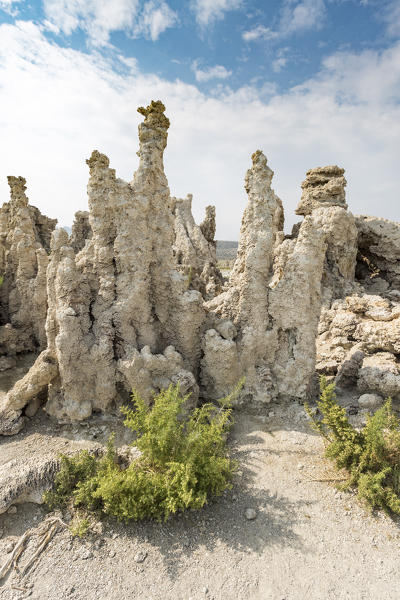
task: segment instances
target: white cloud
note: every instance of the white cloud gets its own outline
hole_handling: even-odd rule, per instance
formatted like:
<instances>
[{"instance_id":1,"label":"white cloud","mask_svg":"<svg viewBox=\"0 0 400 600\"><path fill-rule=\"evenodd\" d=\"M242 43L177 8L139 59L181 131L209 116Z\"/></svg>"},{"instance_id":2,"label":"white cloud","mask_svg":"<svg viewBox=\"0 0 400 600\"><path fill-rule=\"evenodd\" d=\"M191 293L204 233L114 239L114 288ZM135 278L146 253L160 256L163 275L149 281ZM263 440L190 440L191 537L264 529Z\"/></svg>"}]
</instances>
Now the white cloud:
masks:
<instances>
[{"instance_id":1,"label":"white cloud","mask_svg":"<svg viewBox=\"0 0 400 600\"><path fill-rule=\"evenodd\" d=\"M79 28L86 32L92 45L97 46L108 45L110 32L124 30L134 37L144 36L155 41L164 30L177 24L177 15L164 0L150 0L141 7L139 0L88 0L43 0L44 9L49 29L69 35L75 30Z\"/></svg>"},{"instance_id":2,"label":"white cloud","mask_svg":"<svg viewBox=\"0 0 400 600\"><path fill-rule=\"evenodd\" d=\"M282 56L280 57L279 57L272 62L272 68L274 72L278 73L286 66L288 58Z\"/></svg>"},{"instance_id":3,"label":"white cloud","mask_svg":"<svg viewBox=\"0 0 400 600\"><path fill-rule=\"evenodd\" d=\"M279 37L278 33L262 25L259 25L254 28L250 30L243 32L242 37L247 42L254 41L259 39L268 40L275 39Z\"/></svg>"},{"instance_id":4,"label":"white cloud","mask_svg":"<svg viewBox=\"0 0 400 600\"><path fill-rule=\"evenodd\" d=\"M196 81L201 82L206 82L213 79L226 79L231 76L232 72L228 70L223 66L217 65L203 69L200 68L198 61L194 61L192 65L192 69L195 75Z\"/></svg>"},{"instance_id":5,"label":"white cloud","mask_svg":"<svg viewBox=\"0 0 400 600\"><path fill-rule=\"evenodd\" d=\"M18 9L15 5L19 4L23 0L0 0L0 9L9 14L12 16L16 16L18 13Z\"/></svg>"},{"instance_id":6,"label":"white cloud","mask_svg":"<svg viewBox=\"0 0 400 600\"><path fill-rule=\"evenodd\" d=\"M191 7L195 14L196 20L200 26L205 27L212 25L215 21L222 20L225 16L225 12L236 10L242 7L243 3L243 0L192 0Z\"/></svg>"},{"instance_id":7,"label":"white cloud","mask_svg":"<svg viewBox=\"0 0 400 600\"><path fill-rule=\"evenodd\" d=\"M280 30L283 35L288 35L297 32L302 32L321 27L324 19L326 10L324 0L303 0L299 2L295 2L294 0L286 0L280 25Z\"/></svg>"},{"instance_id":8,"label":"white cloud","mask_svg":"<svg viewBox=\"0 0 400 600\"><path fill-rule=\"evenodd\" d=\"M279 25L277 29L273 30L260 24L250 30L243 32L242 37L247 42L255 41L260 39L265 40L272 40L286 37L295 33L308 31L322 27L325 17L326 10L324 0L285 0L283 6Z\"/></svg>"},{"instance_id":9,"label":"white cloud","mask_svg":"<svg viewBox=\"0 0 400 600\"><path fill-rule=\"evenodd\" d=\"M386 24L387 28L387 32L390 36L395 37L400 37L400 0L391 0L388 5L384 7L383 12L380 13L383 20Z\"/></svg>"},{"instance_id":10,"label":"white cloud","mask_svg":"<svg viewBox=\"0 0 400 600\"><path fill-rule=\"evenodd\" d=\"M340 53L326 59L318 76L282 95L271 90L263 96L255 86L246 86L234 92L224 88L219 97L209 97L193 86L180 81L168 82L157 76L141 74L132 62L130 73L118 74L98 53L88 54L50 44L36 25L21 22L16 25L0 25L0 118L3 139L8 141L0 149L0 198L8 200L7 174L26 176L30 201L50 217L58 217L61 224L71 224L74 211L86 209L86 188L88 173L85 160L94 148L106 153L119 176L130 181L137 166L137 125L141 119L135 109L155 98L165 102L171 125L165 159L165 167L172 194L181 197L192 191L195 217L200 222L207 204L216 203L219 239L236 239L242 214L247 201L243 186L245 172L251 163L250 156L258 147L264 151L275 174L273 186L284 203L288 226L295 222L294 209L301 195L300 185L307 169L318 165L337 164L345 167L349 184L347 198L351 210L356 213L373 214L398 220L398 190L400 185L398 166L398 143L400 133L400 42L382 52Z\"/></svg>"},{"instance_id":11,"label":"white cloud","mask_svg":"<svg viewBox=\"0 0 400 600\"><path fill-rule=\"evenodd\" d=\"M157 3L155 0L151 0L145 4L138 23L135 29L136 34L142 33L154 41L158 39L159 35L167 29L177 24L178 20L177 14L163 1Z\"/></svg>"}]
</instances>

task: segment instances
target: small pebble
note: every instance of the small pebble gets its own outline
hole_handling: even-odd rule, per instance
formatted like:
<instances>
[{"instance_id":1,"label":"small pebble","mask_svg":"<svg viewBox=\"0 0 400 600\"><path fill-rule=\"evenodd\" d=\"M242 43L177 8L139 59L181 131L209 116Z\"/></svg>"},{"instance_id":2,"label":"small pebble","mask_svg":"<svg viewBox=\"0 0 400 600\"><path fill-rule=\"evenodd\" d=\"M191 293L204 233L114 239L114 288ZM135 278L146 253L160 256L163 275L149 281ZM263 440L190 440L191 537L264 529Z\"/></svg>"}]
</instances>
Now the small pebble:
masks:
<instances>
[{"instance_id":1,"label":"small pebble","mask_svg":"<svg viewBox=\"0 0 400 600\"><path fill-rule=\"evenodd\" d=\"M206 586L202 588L204 589L202 590L205 595L208 594L208 590L209 591L207 587Z\"/></svg>"},{"instance_id":2,"label":"small pebble","mask_svg":"<svg viewBox=\"0 0 400 600\"><path fill-rule=\"evenodd\" d=\"M275 416L275 412L271 410L270 412L269 410L268 416L272 418L273 417Z\"/></svg>"},{"instance_id":3,"label":"small pebble","mask_svg":"<svg viewBox=\"0 0 400 600\"><path fill-rule=\"evenodd\" d=\"M134 558L135 562L140 563L144 562L147 556L147 552L145 551L139 551L135 556Z\"/></svg>"},{"instance_id":4,"label":"small pebble","mask_svg":"<svg viewBox=\"0 0 400 600\"><path fill-rule=\"evenodd\" d=\"M247 520L252 520L256 519L257 514L255 510L251 508L247 508L245 512L245 516Z\"/></svg>"},{"instance_id":5,"label":"small pebble","mask_svg":"<svg viewBox=\"0 0 400 600\"><path fill-rule=\"evenodd\" d=\"M11 506L7 511L8 514L16 514L17 512L17 507L15 506Z\"/></svg>"},{"instance_id":6,"label":"small pebble","mask_svg":"<svg viewBox=\"0 0 400 600\"><path fill-rule=\"evenodd\" d=\"M113 550L109 552L109 557L112 558L116 556L116 552Z\"/></svg>"},{"instance_id":7,"label":"small pebble","mask_svg":"<svg viewBox=\"0 0 400 600\"><path fill-rule=\"evenodd\" d=\"M302 464L298 464L298 470L303 470L304 469L304 465Z\"/></svg>"},{"instance_id":8,"label":"small pebble","mask_svg":"<svg viewBox=\"0 0 400 600\"><path fill-rule=\"evenodd\" d=\"M14 544L11 542L10 542L6 544L5 549L6 553L10 553L12 552L14 548Z\"/></svg>"}]
</instances>

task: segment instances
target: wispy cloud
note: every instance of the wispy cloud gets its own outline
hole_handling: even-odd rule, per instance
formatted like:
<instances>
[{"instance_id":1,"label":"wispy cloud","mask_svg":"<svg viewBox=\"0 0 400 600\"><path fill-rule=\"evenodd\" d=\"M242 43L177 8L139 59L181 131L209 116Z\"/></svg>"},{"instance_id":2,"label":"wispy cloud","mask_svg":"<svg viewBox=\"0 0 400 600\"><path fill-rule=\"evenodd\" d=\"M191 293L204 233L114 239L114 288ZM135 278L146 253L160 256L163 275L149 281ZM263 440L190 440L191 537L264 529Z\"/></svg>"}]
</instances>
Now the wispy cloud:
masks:
<instances>
[{"instance_id":1,"label":"wispy cloud","mask_svg":"<svg viewBox=\"0 0 400 600\"><path fill-rule=\"evenodd\" d=\"M324 0L304 0L297 2L294 0L286 0L283 10L280 26L280 31L282 35L288 35L297 32L302 32L320 28L323 24L326 12L326 9Z\"/></svg>"},{"instance_id":2,"label":"wispy cloud","mask_svg":"<svg viewBox=\"0 0 400 600\"><path fill-rule=\"evenodd\" d=\"M278 73L286 66L287 62L288 59L285 57L279 57L273 61L272 64L272 68L275 73Z\"/></svg>"},{"instance_id":3,"label":"wispy cloud","mask_svg":"<svg viewBox=\"0 0 400 600\"><path fill-rule=\"evenodd\" d=\"M387 28L387 32L389 36L396 37L400 36L400 0L391 0L387 6L383 8L383 11L381 11L381 17L386 24Z\"/></svg>"},{"instance_id":4,"label":"wispy cloud","mask_svg":"<svg viewBox=\"0 0 400 600\"><path fill-rule=\"evenodd\" d=\"M164 1L158 2L151 0L145 3L143 10L134 29L134 33L137 35L143 33L144 36L156 41L161 33L163 33L165 30L174 26L178 23L178 16Z\"/></svg>"},{"instance_id":5,"label":"wispy cloud","mask_svg":"<svg viewBox=\"0 0 400 600\"><path fill-rule=\"evenodd\" d=\"M48 28L69 35L75 30L79 28L86 32L90 42L94 46L104 46L108 44L110 34L114 31L125 31L134 37L142 36L155 41L163 31L177 23L178 19L177 15L164 0L149 0L143 4L138 0L80 0L43 0L43 4Z\"/></svg>"},{"instance_id":6,"label":"wispy cloud","mask_svg":"<svg viewBox=\"0 0 400 600\"><path fill-rule=\"evenodd\" d=\"M195 15L197 23L202 27L206 27L211 25L215 22L224 18L226 12L236 10L243 6L243 0L191 0L191 7Z\"/></svg>"},{"instance_id":7,"label":"wispy cloud","mask_svg":"<svg viewBox=\"0 0 400 600\"><path fill-rule=\"evenodd\" d=\"M276 57L272 62L272 70L276 73L278 73L282 71L287 64L288 62L287 52L288 53L290 49L290 47L281 47L276 53Z\"/></svg>"},{"instance_id":8,"label":"wispy cloud","mask_svg":"<svg viewBox=\"0 0 400 600\"><path fill-rule=\"evenodd\" d=\"M325 19L326 9L324 0L285 0L283 6L278 28L274 30L261 24L258 25L252 29L243 32L242 37L245 41L249 42L259 40L274 40L286 37L295 33L299 33L322 27Z\"/></svg>"},{"instance_id":9,"label":"wispy cloud","mask_svg":"<svg viewBox=\"0 0 400 600\"><path fill-rule=\"evenodd\" d=\"M195 75L196 81L201 82L206 82L213 79L226 79L232 75L232 71L227 70L223 65L217 65L201 69L198 61L194 61L192 65L192 70Z\"/></svg>"},{"instance_id":10,"label":"wispy cloud","mask_svg":"<svg viewBox=\"0 0 400 600\"><path fill-rule=\"evenodd\" d=\"M12 16L16 16L18 13L18 9L16 5L21 3L22 0L0 0L0 9L9 14Z\"/></svg>"},{"instance_id":11,"label":"wispy cloud","mask_svg":"<svg viewBox=\"0 0 400 600\"><path fill-rule=\"evenodd\" d=\"M349 209L356 213L373 214L398 220L398 141L400 137L400 42L384 50L338 53L326 57L318 75L281 95L273 88L260 91L258 85L247 85L233 92L224 85L219 96L202 93L197 87L178 80L171 82L153 74L142 73L136 68L115 71L115 65L96 52L82 52L50 43L40 28L32 23L20 22L15 25L0 25L0 114L7 116L3 124L3 136L8 142L0 164L0 198L8 200L7 174L27 176L30 201L51 217L59 217L61 224L71 224L74 211L86 209L87 200L85 192L88 174L85 160L94 148L106 153L119 176L129 181L138 163L136 127L140 120L135 108L157 98L164 101L171 124L165 166L172 195L183 197L190 191L194 194L194 214L201 221L204 206L216 202L218 239L235 239L246 202L242 181L253 151L259 147L264 150L275 173L274 188L283 201L289 226L295 221L294 210L301 192L300 185L308 168L325 164L338 164L346 168Z\"/></svg>"},{"instance_id":12,"label":"wispy cloud","mask_svg":"<svg viewBox=\"0 0 400 600\"><path fill-rule=\"evenodd\" d=\"M259 39L268 40L275 39L279 37L279 32L274 31L269 28L262 25L258 25L250 30L243 32L242 37L245 41L249 42L254 41Z\"/></svg>"}]
</instances>

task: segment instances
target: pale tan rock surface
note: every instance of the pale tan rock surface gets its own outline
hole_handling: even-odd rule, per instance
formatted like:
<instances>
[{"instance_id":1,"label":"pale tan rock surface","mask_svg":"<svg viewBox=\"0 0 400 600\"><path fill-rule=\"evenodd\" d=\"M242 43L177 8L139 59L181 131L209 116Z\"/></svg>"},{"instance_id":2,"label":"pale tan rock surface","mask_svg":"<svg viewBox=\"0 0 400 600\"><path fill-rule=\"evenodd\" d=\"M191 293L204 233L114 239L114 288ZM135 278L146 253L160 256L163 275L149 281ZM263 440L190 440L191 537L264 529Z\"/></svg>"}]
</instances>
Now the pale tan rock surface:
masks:
<instances>
[{"instance_id":1,"label":"pale tan rock surface","mask_svg":"<svg viewBox=\"0 0 400 600\"><path fill-rule=\"evenodd\" d=\"M357 385L360 392L373 392L385 398L391 397L394 400L400 400L400 366L394 355L388 352L378 352L370 356L365 357L360 368Z\"/></svg>"},{"instance_id":2,"label":"pale tan rock surface","mask_svg":"<svg viewBox=\"0 0 400 600\"><path fill-rule=\"evenodd\" d=\"M382 218L366 216L356 216L356 224L358 229L359 267L359 277L363 279L367 285L373 285L376 276L385 281L393 289L400 290L400 223L389 221Z\"/></svg>"},{"instance_id":3,"label":"pale tan rock surface","mask_svg":"<svg viewBox=\"0 0 400 600\"><path fill-rule=\"evenodd\" d=\"M208 303L208 309L220 318L232 319L237 331L235 348L233 339L228 343L217 334L218 327L207 333L203 343L202 382L210 396L227 388L225 381L245 375L246 383L242 393L242 400L258 403L266 403L277 397L305 399L309 393L315 368L315 342L322 304L329 304L333 298L352 288L357 254L357 231L353 215L346 210L343 170L336 167L319 168L308 171L298 212L306 217L294 230L293 236L285 239L283 232L283 212L281 202L270 188L273 173L267 165L265 156L259 151L253 155L253 166L246 175L245 187L250 199L243 218L237 258L226 290Z\"/></svg>"},{"instance_id":4,"label":"pale tan rock surface","mask_svg":"<svg viewBox=\"0 0 400 600\"><path fill-rule=\"evenodd\" d=\"M206 207L206 217L199 227L195 222L192 213L192 195L188 194L185 199L172 198L175 233L175 239L173 249L178 269L187 279L188 288L199 290L205 299L210 299L222 290L223 278L217 266L215 235L215 207L211 206Z\"/></svg>"},{"instance_id":5,"label":"pale tan rock surface","mask_svg":"<svg viewBox=\"0 0 400 600\"><path fill-rule=\"evenodd\" d=\"M309 170L306 174L306 179L302 184L303 193L299 204L296 210L296 214L305 216L311 214L314 209L322 205L327 206L339 206L346 209L347 207L344 188L347 182L344 177L344 169L335 166L317 167Z\"/></svg>"},{"instance_id":6,"label":"pale tan rock surface","mask_svg":"<svg viewBox=\"0 0 400 600\"><path fill-rule=\"evenodd\" d=\"M173 256L174 226L169 190L163 167L163 152L166 145L169 122L165 116L163 103L154 102L146 109L140 109L146 120L139 126L140 164L131 184L117 178L106 156L94 150L89 161L90 177L88 186L89 208L89 223L92 234L88 239L85 215L79 215L71 240L64 229L55 230L51 244L51 258L47 273L48 308L46 325L47 347L26 376L10 392L3 403L3 409L21 410L30 400L48 388L47 412L60 420L83 420L94 411L108 411L118 400L120 390L128 395L133 388L142 390L147 398L170 382L182 381L184 389L193 392L193 402L197 400L198 390L195 375L201 350L200 333L205 316L201 294L194 290L188 290L185 278L175 269ZM80 247L85 236L85 246L76 254L74 250Z\"/></svg>"},{"instance_id":7,"label":"pale tan rock surface","mask_svg":"<svg viewBox=\"0 0 400 600\"><path fill-rule=\"evenodd\" d=\"M18 353L46 348L45 324L47 307L46 292L46 270L48 263L49 241L57 221L43 216L37 208L30 206L25 192L27 183L24 178L8 176L11 195L10 202L4 203L0 210L0 273L3 279L0 289L0 354L12 356Z\"/></svg>"},{"instance_id":8,"label":"pale tan rock surface","mask_svg":"<svg viewBox=\"0 0 400 600\"><path fill-rule=\"evenodd\" d=\"M323 309L319 325L319 335L317 339L317 372L328 375L336 375L335 382L341 387L349 387L356 386L365 393L377 393L385 396L398 394L397 374L400 370L400 364L398 360L400 332L400 303L389 297L367 294L362 287L360 292L333 302L331 307Z\"/></svg>"},{"instance_id":9,"label":"pale tan rock surface","mask_svg":"<svg viewBox=\"0 0 400 600\"><path fill-rule=\"evenodd\" d=\"M12 367L17 323L22 347L26 348L33 330L43 351L30 371L12 388L0 404L0 432L9 433L20 429L24 410L31 415L45 398L47 412L61 421L86 419L93 412L108 412L128 397L134 387L149 401L157 391L179 381L184 392L190 393L193 406L199 397L213 400L230 393L242 376L246 381L237 402L261 407L276 399L306 399L314 388L315 372L336 377L337 385L385 395L390 383L378 385L369 370L375 353L390 353L388 370L393 376L400 350L400 291L396 289L399 237L397 224L353 215L346 208L344 170L336 166L318 167L307 172L297 213L304 217L288 237L283 232L283 205L271 187L273 174L262 151L255 152L244 182L249 201L243 216L237 257L229 280L225 284L217 267L215 244L215 208L208 206L205 219L198 227L191 213L192 198L171 198L163 164L169 124L162 102L154 102L138 111L145 117L139 128L139 167L130 184L117 177L106 156L95 150L88 161L90 176L88 186L89 212L77 212L70 238L65 230L56 230L52 236L50 261L46 253L51 222L28 207L23 179L11 178L12 200L0 213L3 254L9 261L7 284L2 292L19 311L15 320L0 327L0 343L7 348L0 369ZM27 326L20 315L31 320ZM35 308L40 300L40 313Z\"/></svg>"},{"instance_id":10,"label":"pale tan rock surface","mask_svg":"<svg viewBox=\"0 0 400 600\"><path fill-rule=\"evenodd\" d=\"M70 244L73 248L76 255L79 252L84 248L86 241L92 237L92 232L91 227L89 221L89 213L86 211L79 211L75 213L75 218L72 227L71 235L70 240Z\"/></svg>"}]
</instances>

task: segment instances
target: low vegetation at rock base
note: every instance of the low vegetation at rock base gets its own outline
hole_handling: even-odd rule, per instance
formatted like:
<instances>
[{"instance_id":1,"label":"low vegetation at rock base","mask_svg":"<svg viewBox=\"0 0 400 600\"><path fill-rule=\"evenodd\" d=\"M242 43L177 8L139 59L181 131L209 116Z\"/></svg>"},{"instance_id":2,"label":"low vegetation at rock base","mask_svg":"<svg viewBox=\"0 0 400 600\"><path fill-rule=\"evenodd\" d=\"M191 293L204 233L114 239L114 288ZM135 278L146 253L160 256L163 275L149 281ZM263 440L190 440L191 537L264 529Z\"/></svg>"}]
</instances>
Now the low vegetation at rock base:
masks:
<instances>
[{"instance_id":1,"label":"low vegetation at rock base","mask_svg":"<svg viewBox=\"0 0 400 600\"><path fill-rule=\"evenodd\" d=\"M312 428L323 436L327 442L326 451L326 456L335 462L337 469L347 470L348 477L342 489L356 488L359 498L365 501L372 508L382 509L389 513L400 514L400 421L393 412L390 399L372 415L368 417L365 427L359 431L352 426L347 418L345 409L337 404L334 383L328 383L325 377L321 377L321 395L318 404L318 411L312 411L306 404L306 409L312 421ZM320 411L322 418L317 415Z\"/></svg>"},{"instance_id":2,"label":"low vegetation at rock base","mask_svg":"<svg viewBox=\"0 0 400 600\"><path fill-rule=\"evenodd\" d=\"M219 406L207 403L188 414L187 405L188 396L182 396L178 384L160 392L150 407L137 393L133 393L133 408L123 408L126 426L138 435L134 445L141 451L140 457L124 468L120 463L113 437L109 439L107 450L103 456L99 458L84 450L74 457L61 456L61 468L56 477L53 489L45 494L45 502L51 509L68 505L116 517L124 521L152 518L165 521L172 514L189 509L200 509L210 496L217 496L230 486L236 463L228 457L226 445L227 433L233 422L231 412L231 396L220 401Z\"/></svg>"}]
</instances>

